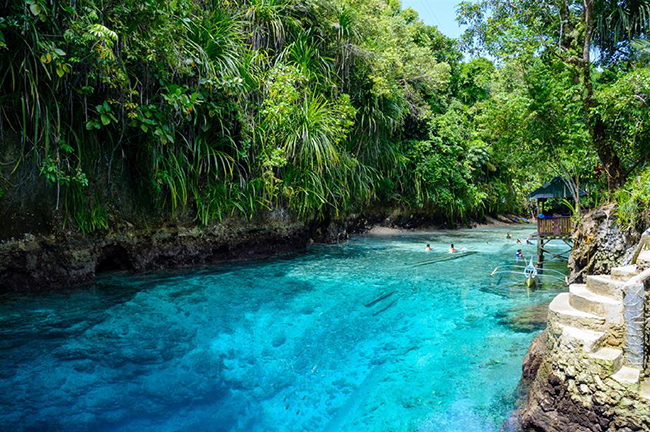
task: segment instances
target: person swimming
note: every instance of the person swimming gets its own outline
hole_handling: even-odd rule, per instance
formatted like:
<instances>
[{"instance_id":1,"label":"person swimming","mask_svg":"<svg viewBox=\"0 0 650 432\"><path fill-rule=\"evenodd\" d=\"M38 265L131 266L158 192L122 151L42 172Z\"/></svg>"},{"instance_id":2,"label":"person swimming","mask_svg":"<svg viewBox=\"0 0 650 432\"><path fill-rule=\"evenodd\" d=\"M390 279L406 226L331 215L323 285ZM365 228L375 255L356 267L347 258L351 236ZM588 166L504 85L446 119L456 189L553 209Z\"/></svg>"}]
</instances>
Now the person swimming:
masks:
<instances>
[{"instance_id":1,"label":"person swimming","mask_svg":"<svg viewBox=\"0 0 650 432\"><path fill-rule=\"evenodd\" d=\"M426 244L425 251L431 251L432 249L430 246L430 244Z\"/></svg>"},{"instance_id":2,"label":"person swimming","mask_svg":"<svg viewBox=\"0 0 650 432\"><path fill-rule=\"evenodd\" d=\"M458 248L457 250L454 246L454 244L451 244L449 249L449 253L453 253L458 252Z\"/></svg>"},{"instance_id":3,"label":"person swimming","mask_svg":"<svg viewBox=\"0 0 650 432\"><path fill-rule=\"evenodd\" d=\"M512 237L509 232L506 234L506 239L511 239Z\"/></svg>"},{"instance_id":4,"label":"person swimming","mask_svg":"<svg viewBox=\"0 0 650 432\"><path fill-rule=\"evenodd\" d=\"M521 249L518 249L515 255L515 257L517 261L522 258L523 258L523 253Z\"/></svg>"}]
</instances>

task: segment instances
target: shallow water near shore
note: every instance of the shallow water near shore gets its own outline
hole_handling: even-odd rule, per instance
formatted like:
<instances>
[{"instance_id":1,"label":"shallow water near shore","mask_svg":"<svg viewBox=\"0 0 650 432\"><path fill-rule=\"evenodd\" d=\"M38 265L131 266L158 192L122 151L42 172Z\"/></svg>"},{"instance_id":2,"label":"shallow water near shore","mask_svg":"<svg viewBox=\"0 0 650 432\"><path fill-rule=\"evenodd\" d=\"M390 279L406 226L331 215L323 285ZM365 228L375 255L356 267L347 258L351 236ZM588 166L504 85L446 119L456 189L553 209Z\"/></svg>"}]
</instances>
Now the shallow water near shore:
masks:
<instances>
[{"instance_id":1,"label":"shallow water near shore","mask_svg":"<svg viewBox=\"0 0 650 432\"><path fill-rule=\"evenodd\" d=\"M562 281L542 277L542 289L530 290L523 285L523 276L508 273L489 276L495 267L515 263L514 252L521 247L529 258L536 248L505 239L506 231L523 240L534 227L520 227L356 237L342 245L312 245L307 252L282 258L204 269L162 272L144 275L112 274L101 277L96 285L64 293L28 296L10 295L0 297L0 430L23 431L165 432L188 431L293 431L497 432L514 409L523 358L532 339L545 325L545 306L562 287ZM449 260L447 250L450 243L478 253ZM564 271L565 264L551 261L546 267ZM425 253L424 244L431 243L433 250ZM560 251L567 249L561 243L553 247Z\"/></svg>"}]
</instances>

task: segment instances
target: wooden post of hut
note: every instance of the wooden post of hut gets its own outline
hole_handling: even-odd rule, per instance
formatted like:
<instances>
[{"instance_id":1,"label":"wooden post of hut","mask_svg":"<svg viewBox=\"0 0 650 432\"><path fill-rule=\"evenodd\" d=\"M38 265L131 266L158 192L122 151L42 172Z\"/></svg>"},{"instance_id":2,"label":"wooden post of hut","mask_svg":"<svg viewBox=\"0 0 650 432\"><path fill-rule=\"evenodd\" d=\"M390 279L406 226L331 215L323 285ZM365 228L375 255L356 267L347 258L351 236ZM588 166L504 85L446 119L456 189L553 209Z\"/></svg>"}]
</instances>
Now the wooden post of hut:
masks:
<instances>
[{"instance_id":1,"label":"wooden post of hut","mask_svg":"<svg viewBox=\"0 0 650 432\"><path fill-rule=\"evenodd\" d=\"M555 208L543 208L549 199L557 198L561 199L574 200L573 196L570 192L564 180L560 177L556 177L551 180L530 194L529 199L537 201L537 262L539 267L543 266L544 258L544 253L550 254L554 257L568 260L568 254L571 250L573 246L572 242L573 224L569 208L563 205L556 206ZM560 239L569 246L569 251L560 254L554 253L546 248L547 244L554 239ZM586 195L585 191L579 190L580 197Z\"/></svg>"}]
</instances>

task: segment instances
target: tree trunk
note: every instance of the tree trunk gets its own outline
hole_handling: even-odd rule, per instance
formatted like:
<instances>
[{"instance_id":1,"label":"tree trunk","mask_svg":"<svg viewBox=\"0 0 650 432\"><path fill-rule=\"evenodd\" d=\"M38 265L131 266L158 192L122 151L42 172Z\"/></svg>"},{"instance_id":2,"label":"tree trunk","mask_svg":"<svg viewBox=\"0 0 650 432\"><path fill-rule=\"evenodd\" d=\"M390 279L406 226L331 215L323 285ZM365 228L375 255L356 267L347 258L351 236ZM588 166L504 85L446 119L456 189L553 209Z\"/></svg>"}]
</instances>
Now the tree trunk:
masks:
<instances>
[{"instance_id":1,"label":"tree trunk","mask_svg":"<svg viewBox=\"0 0 650 432\"><path fill-rule=\"evenodd\" d=\"M593 144L602 163L607 177L608 189L610 192L622 184L624 180L624 175L622 171L619 157L616 154L611 144L606 141L606 134L605 125L600 116L594 109L595 105L593 86L591 78L591 64L590 60L591 38L593 27L593 16L594 0L583 0L584 10L585 30L582 61L582 71L585 88L583 103L592 139Z\"/></svg>"},{"instance_id":2,"label":"tree trunk","mask_svg":"<svg viewBox=\"0 0 650 432\"><path fill-rule=\"evenodd\" d=\"M605 131L605 127L601 119L599 117L590 119L590 123L593 123L591 127L593 140L598 156L602 163L607 177L608 189L609 192L619 187L624 183L625 177L621 167L620 160L618 156L613 150L611 145L606 142Z\"/></svg>"}]
</instances>

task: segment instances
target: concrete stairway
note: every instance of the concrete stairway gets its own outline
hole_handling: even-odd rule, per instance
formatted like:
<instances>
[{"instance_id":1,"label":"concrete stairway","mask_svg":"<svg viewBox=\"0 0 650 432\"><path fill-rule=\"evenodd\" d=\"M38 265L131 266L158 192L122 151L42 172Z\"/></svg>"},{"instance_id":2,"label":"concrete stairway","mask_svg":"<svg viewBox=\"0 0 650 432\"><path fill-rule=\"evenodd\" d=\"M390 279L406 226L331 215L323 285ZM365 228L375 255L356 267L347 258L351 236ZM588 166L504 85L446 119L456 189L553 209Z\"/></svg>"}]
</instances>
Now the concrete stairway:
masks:
<instances>
[{"instance_id":1,"label":"concrete stairway","mask_svg":"<svg viewBox=\"0 0 650 432\"><path fill-rule=\"evenodd\" d=\"M625 282L650 266L650 250L639 254L636 265L614 268L610 275L587 276L586 284L571 284L568 293L560 293L549 305L549 329L555 341L580 357L584 361L591 363L592 368L602 379L610 377L620 384L634 389L650 400L650 379L642 381L641 370L625 364L624 342L625 336L624 303Z\"/></svg>"}]
</instances>

